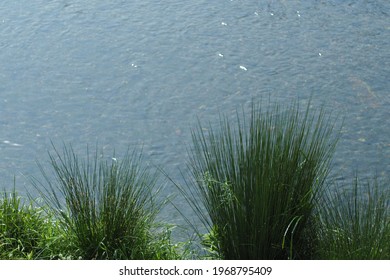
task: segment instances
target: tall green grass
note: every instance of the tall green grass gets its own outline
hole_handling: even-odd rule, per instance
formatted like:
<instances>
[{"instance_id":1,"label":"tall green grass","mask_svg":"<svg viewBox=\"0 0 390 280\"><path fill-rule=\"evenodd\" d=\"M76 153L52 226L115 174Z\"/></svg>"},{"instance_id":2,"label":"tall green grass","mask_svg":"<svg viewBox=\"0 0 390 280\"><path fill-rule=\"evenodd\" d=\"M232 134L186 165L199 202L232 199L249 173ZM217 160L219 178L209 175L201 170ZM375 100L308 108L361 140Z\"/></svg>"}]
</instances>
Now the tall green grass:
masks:
<instances>
[{"instance_id":1,"label":"tall green grass","mask_svg":"<svg viewBox=\"0 0 390 280\"><path fill-rule=\"evenodd\" d=\"M162 206L155 198L157 174L149 172L141 163L141 154L136 152L126 154L121 161L113 160L108 161L99 157L97 149L93 156L89 156L87 151L87 159L81 159L76 155L71 146L65 146L61 154L56 148L55 152L50 154L50 162L54 172L54 178L42 169L46 183L40 183L35 180L35 186L39 189L45 188L41 193L45 200L54 210L57 217L73 245L74 257L85 259L156 259L173 258L174 252L169 246L163 247L161 242L165 243L169 241L164 234L153 229L155 223L154 219Z\"/></svg>"},{"instance_id":2,"label":"tall green grass","mask_svg":"<svg viewBox=\"0 0 390 280\"><path fill-rule=\"evenodd\" d=\"M302 112L296 104L289 107L272 106L269 110L263 111L261 106L253 104L249 118L243 113L232 120L227 117L221 117L219 127L216 129L210 125L205 129L201 124L192 132L193 146L190 163L196 183L183 190L187 200L209 230L206 242L219 257L226 259L280 259L311 258L315 233L314 224L311 220L316 195L321 189L330 168L330 162L338 138L333 133L334 121L322 110L312 113L308 105Z\"/></svg>"},{"instance_id":3,"label":"tall green grass","mask_svg":"<svg viewBox=\"0 0 390 280\"><path fill-rule=\"evenodd\" d=\"M206 235L197 223L192 224L194 230L201 236L203 246L208 252L207 256L197 255L192 240L179 244L172 244L170 226L163 222L157 223L158 214L165 202L159 199L158 175L143 164L141 152L127 152L121 160L105 160L97 151L82 158L74 152L71 146L64 145L62 152L56 150L48 155L53 172L49 173L41 166L44 181L32 180L43 199L40 206L35 199L23 200L14 189L11 193L4 192L0 198L0 259L175 259L198 258L243 259L390 259L390 222L389 209L390 185L378 179L364 182L355 179L351 185L340 186L327 180L332 157L339 135L334 128L335 120L323 110L312 111L310 104L302 110L295 104L288 107L272 106L268 108L253 104L249 115L238 113L235 118L222 116L218 126L209 125L205 127L200 123L192 132L193 148L190 152L190 163L192 179L184 178L184 187L178 186L186 201L206 228Z\"/></svg>"},{"instance_id":4,"label":"tall green grass","mask_svg":"<svg viewBox=\"0 0 390 280\"><path fill-rule=\"evenodd\" d=\"M361 181L356 178L353 183L345 186L343 192L340 185L336 185L323 194L323 198L318 206L319 218L319 241L318 248L319 253L318 257L324 259L390 259L390 189L388 184L378 179Z\"/></svg>"}]
</instances>

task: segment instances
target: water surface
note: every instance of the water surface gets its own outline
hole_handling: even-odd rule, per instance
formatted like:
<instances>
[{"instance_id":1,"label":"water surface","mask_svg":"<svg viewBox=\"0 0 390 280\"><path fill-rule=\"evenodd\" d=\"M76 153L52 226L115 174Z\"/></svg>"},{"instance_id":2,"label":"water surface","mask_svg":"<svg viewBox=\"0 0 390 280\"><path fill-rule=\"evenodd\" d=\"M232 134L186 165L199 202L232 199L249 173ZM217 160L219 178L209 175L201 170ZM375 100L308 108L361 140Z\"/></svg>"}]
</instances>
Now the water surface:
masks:
<instances>
[{"instance_id":1,"label":"water surface","mask_svg":"<svg viewBox=\"0 0 390 280\"><path fill-rule=\"evenodd\" d=\"M128 148L143 148L146 161L163 166L172 177L180 180L179 169L186 164L186 148L191 144L190 131L198 118L205 122L217 120L219 112L231 115L237 107L247 106L251 100L269 99L273 102L289 104L297 99L305 105L311 95L313 107L323 105L345 119L342 135L334 160L334 169L338 176L350 176L357 169L362 176L387 176L390 170L390 117L389 113L390 57L390 2L386 0L314 1L274 1L228 0L208 1L204 0L126 1L19 0L0 2L0 175L2 187L11 188L15 176L17 189L33 191L27 178L40 175L36 160L46 164L51 141L61 147L62 143L72 143L75 150L83 155L87 145L99 145L108 158L114 150L118 156ZM168 183L165 195L173 194L174 190Z\"/></svg>"}]
</instances>

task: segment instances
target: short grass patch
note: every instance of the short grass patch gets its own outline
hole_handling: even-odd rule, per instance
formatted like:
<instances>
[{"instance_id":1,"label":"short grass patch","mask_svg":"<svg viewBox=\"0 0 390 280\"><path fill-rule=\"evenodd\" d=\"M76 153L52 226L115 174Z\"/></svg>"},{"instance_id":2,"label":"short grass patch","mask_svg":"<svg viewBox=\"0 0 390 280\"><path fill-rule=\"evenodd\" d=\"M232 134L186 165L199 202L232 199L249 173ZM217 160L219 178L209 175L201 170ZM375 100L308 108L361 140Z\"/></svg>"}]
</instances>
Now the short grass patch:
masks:
<instances>
[{"instance_id":1,"label":"short grass patch","mask_svg":"<svg viewBox=\"0 0 390 280\"><path fill-rule=\"evenodd\" d=\"M59 240L62 235L60 230L56 223L52 220L52 216L48 210L42 207L37 206L35 202L26 198L22 199L15 190L8 192L4 191L0 200L0 259L48 259L55 258L57 254L64 251L64 246L59 246L62 242Z\"/></svg>"}]
</instances>

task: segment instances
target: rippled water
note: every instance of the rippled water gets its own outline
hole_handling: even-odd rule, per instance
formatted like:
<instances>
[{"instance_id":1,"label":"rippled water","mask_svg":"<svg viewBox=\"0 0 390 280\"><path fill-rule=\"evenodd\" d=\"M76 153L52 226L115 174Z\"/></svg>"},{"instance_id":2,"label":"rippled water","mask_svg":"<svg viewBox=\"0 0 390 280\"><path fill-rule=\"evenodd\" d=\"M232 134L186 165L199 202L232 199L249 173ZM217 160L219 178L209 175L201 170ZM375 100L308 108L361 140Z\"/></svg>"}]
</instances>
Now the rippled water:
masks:
<instances>
[{"instance_id":1,"label":"rippled water","mask_svg":"<svg viewBox=\"0 0 390 280\"><path fill-rule=\"evenodd\" d=\"M185 149L190 145L190 130L198 117L204 122L216 120L219 112L229 113L255 99L263 98L286 104L298 99L305 104L311 95L315 106L323 104L345 118L343 133L335 158L335 169L338 174L349 176L356 168L362 176L382 175L387 177L390 170L390 91L390 2L386 0L315 1L205 0L125 1L19 0L0 2L0 169L1 187L11 187L15 175L17 188L30 188L27 177L40 175L35 160L46 163L51 141L58 144L72 142L76 151L83 152L87 145L94 146L97 142L110 156L114 148L119 156L128 146L142 148L147 160L163 166L173 178L179 177L178 169L186 163ZM173 191L168 186L167 194Z\"/></svg>"}]
</instances>

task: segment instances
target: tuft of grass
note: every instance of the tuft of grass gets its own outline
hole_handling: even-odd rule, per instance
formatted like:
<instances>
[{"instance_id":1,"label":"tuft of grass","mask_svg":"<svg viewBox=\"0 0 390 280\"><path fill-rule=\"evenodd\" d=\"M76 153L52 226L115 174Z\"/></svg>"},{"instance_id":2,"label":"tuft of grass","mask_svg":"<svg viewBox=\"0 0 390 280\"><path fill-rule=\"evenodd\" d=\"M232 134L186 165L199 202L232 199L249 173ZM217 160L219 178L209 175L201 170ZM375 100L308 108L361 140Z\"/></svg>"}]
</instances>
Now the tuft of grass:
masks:
<instances>
[{"instance_id":1,"label":"tuft of grass","mask_svg":"<svg viewBox=\"0 0 390 280\"><path fill-rule=\"evenodd\" d=\"M81 159L76 155L71 146L64 145L62 154L54 147L54 153L49 154L54 176L50 176L41 168L46 184L40 183L36 179L33 184L39 189L45 189L41 193L46 202L52 207L73 248L72 258L93 259L161 259L177 257L172 250L167 250L169 239L166 234L158 233L153 227L155 218L163 204L158 202L155 198L156 193L155 187L157 180L157 174L148 172L146 168L141 164L141 154L135 151L131 153L127 152L121 161L114 160L108 161L99 157L98 150L91 158L88 151L86 159Z\"/></svg>"},{"instance_id":2,"label":"tuft of grass","mask_svg":"<svg viewBox=\"0 0 390 280\"><path fill-rule=\"evenodd\" d=\"M234 123L227 117L220 117L220 127L216 130L210 124L206 129L199 123L198 128L192 131L193 146L190 163L194 179L194 184L186 182L187 187L180 188L189 203L208 230L204 242L217 258L230 259L280 259L311 258L314 224L311 220L316 194L320 191L329 172L330 161L333 154L338 137L333 137L334 122L322 109L314 113L309 112L310 105L302 112L296 103L284 109L277 105L264 112L260 105L252 104L250 119L238 113Z\"/></svg>"},{"instance_id":3,"label":"tuft of grass","mask_svg":"<svg viewBox=\"0 0 390 280\"><path fill-rule=\"evenodd\" d=\"M330 189L325 194L321 204L318 207L320 226L318 249L319 251L319 257L323 259L369 259L373 260L386 259L390 259L390 205L389 203L390 191L389 185L377 179L362 182L356 177L352 183L347 186L344 191L340 190L340 186L336 185L334 190Z\"/></svg>"},{"instance_id":4,"label":"tuft of grass","mask_svg":"<svg viewBox=\"0 0 390 280\"><path fill-rule=\"evenodd\" d=\"M43 207L38 207L31 201L26 205L22 199L15 190L9 193L4 191L0 200L0 259L51 259L51 249L48 248L58 239L59 232L52 222L50 214Z\"/></svg>"}]
</instances>

